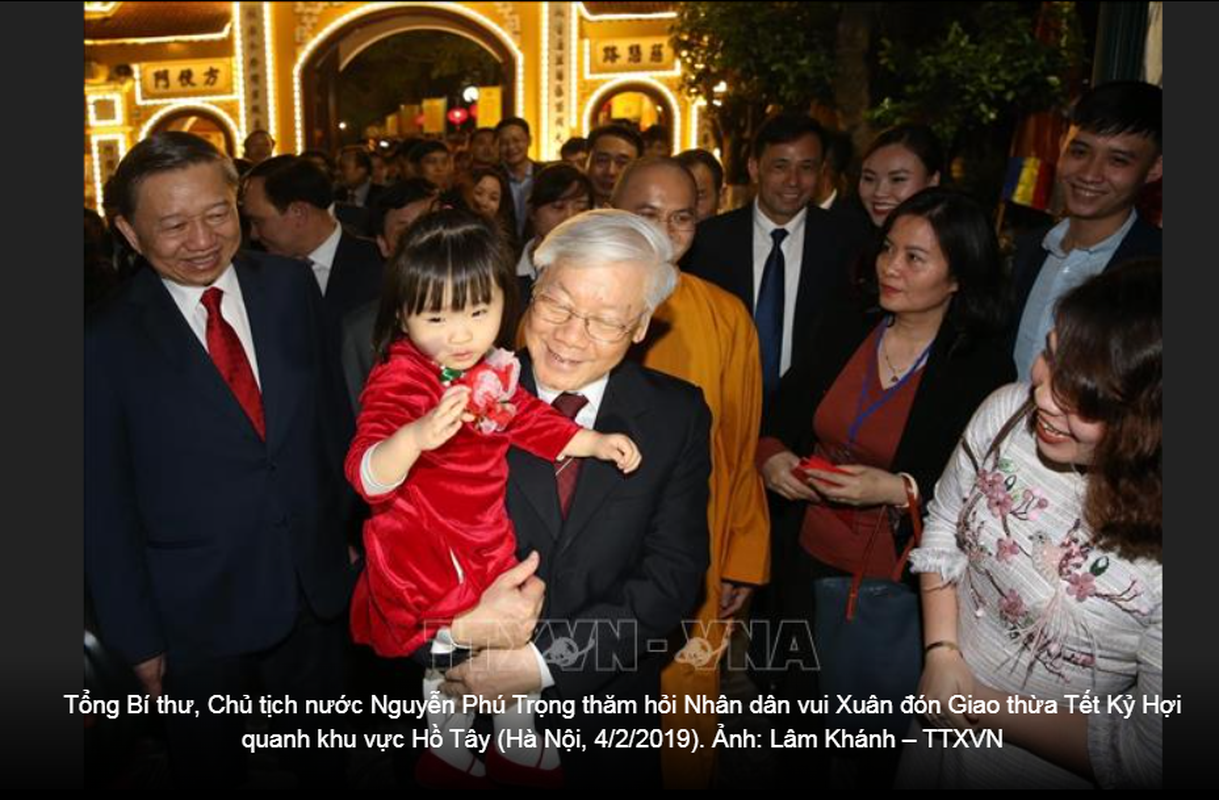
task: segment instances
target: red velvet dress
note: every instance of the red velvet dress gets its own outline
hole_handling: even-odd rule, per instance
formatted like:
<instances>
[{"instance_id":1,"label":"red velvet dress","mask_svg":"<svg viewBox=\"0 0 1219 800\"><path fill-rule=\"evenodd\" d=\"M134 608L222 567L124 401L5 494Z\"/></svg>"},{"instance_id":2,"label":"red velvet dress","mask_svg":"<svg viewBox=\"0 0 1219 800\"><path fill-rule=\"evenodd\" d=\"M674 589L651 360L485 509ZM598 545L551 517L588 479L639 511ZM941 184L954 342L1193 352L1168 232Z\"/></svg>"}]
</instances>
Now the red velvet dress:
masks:
<instances>
[{"instance_id":1,"label":"red velvet dress","mask_svg":"<svg viewBox=\"0 0 1219 800\"><path fill-rule=\"evenodd\" d=\"M387 657L407 656L430 640L439 628L476 604L483 591L499 575L516 564L514 530L505 509L508 447L515 446L554 462L580 428L557 411L518 386L511 400L517 411L502 432L481 433L468 423L442 447L421 454L401 486L385 495L367 496L359 470L366 450L435 408L446 388L440 383L440 368L405 338L391 345L389 359L372 370L361 399L362 409L345 464L346 477L372 508L363 532L367 565L357 581L350 616L354 641L371 645L378 654ZM453 558L461 565L465 580L459 579Z\"/></svg>"}]
</instances>

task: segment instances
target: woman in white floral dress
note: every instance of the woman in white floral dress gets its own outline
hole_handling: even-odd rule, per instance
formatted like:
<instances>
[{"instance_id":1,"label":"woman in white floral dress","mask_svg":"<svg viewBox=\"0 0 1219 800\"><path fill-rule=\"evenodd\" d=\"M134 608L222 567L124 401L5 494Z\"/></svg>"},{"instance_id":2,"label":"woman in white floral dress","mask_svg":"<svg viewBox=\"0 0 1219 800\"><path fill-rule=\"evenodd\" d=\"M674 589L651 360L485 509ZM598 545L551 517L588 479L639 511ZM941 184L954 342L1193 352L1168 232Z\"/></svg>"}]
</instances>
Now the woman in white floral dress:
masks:
<instances>
[{"instance_id":1,"label":"woman in white floral dress","mask_svg":"<svg viewBox=\"0 0 1219 800\"><path fill-rule=\"evenodd\" d=\"M1140 262L1110 269L1062 298L1046 350L1033 368L1033 388L1016 383L996 391L977 411L936 489L921 547L911 555L912 569L922 574L925 660L920 693L941 703L912 734L920 744L904 748L899 786L982 787L1156 786L1162 782L1162 716L1143 712L1143 700L1162 694L1161 434L1161 272L1159 262ZM1002 748L955 749L956 733L928 735L928 729L1002 730ZM1059 713L1009 713L1008 697L1057 701ZM998 701L998 713L982 708L949 710L950 696ZM1108 698L1128 696L1135 702L1129 719L1109 705ZM1097 709L1067 703L1071 695L1099 701Z\"/></svg>"}]
</instances>

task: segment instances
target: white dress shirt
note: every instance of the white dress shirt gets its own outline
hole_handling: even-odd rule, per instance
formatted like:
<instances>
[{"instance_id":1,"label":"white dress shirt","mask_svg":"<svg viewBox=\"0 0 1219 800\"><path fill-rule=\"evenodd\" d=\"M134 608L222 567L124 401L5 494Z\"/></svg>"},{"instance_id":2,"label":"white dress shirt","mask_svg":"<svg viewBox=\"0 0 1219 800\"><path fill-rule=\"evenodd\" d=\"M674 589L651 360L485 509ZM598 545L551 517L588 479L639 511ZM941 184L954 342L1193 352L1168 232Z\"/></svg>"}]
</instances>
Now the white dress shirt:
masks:
<instances>
[{"instance_id":1,"label":"white dress shirt","mask_svg":"<svg viewBox=\"0 0 1219 800\"><path fill-rule=\"evenodd\" d=\"M337 221L332 219L334 227L331 233L321 245L307 256L322 293L324 296L327 288L338 246L342 233L342 227Z\"/></svg>"},{"instance_id":2,"label":"white dress shirt","mask_svg":"<svg viewBox=\"0 0 1219 800\"><path fill-rule=\"evenodd\" d=\"M242 345L256 381L261 389L257 359L251 329L237 275L231 263L211 286L191 286L180 284L163 277L162 281L188 324L207 352L207 325L208 313L202 302L202 297L207 288L215 287L223 291L219 313L235 331Z\"/></svg>"},{"instance_id":3,"label":"white dress shirt","mask_svg":"<svg viewBox=\"0 0 1219 800\"><path fill-rule=\"evenodd\" d=\"M759 207L755 199L753 210L754 225L753 240L753 268L755 309L750 309L756 313L756 301L760 290L765 264L773 247L772 230L782 227L789 233L780 246L784 256L784 310L780 373L786 373L791 365L793 327L802 261L805 223L808 209L803 209L784 225L775 224Z\"/></svg>"}]
</instances>

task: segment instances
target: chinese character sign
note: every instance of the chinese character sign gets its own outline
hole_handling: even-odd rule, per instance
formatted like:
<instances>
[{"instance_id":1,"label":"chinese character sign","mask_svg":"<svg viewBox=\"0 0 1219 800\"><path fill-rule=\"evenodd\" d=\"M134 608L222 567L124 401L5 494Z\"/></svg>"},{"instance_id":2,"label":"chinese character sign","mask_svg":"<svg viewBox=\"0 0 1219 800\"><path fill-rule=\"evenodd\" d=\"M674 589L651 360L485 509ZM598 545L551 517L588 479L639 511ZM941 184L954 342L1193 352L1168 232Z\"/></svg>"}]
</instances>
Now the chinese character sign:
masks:
<instances>
[{"instance_id":1,"label":"chinese character sign","mask_svg":"<svg viewBox=\"0 0 1219 800\"><path fill-rule=\"evenodd\" d=\"M589 46L590 64L590 72L595 75L628 72L672 72L676 67L676 56L667 37L638 37L627 39L592 39Z\"/></svg>"},{"instance_id":2,"label":"chinese character sign","mask_svg":"<svg viewBox=\"0 0 1219 800\"><path fill-rule=\"evenodd\" d=\"M232 63L229 58L204 61L185 61L146 63L140 66L140 87L142 96L147 99L170 99L233 94L234 90Z\"/></svg>"}]
</instances>

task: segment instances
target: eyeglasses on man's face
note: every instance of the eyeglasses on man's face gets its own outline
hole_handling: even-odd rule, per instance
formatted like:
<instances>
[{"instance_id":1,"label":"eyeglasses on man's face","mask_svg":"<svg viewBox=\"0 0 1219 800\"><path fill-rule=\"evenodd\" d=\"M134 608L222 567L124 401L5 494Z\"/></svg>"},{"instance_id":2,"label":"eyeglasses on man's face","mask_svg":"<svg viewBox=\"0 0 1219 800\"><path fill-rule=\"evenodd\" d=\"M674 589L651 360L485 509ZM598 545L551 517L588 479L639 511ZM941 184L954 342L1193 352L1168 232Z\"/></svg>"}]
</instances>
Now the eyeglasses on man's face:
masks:
<instances>
[{"instance_id":1,"label":"eyeglasses on man's face","mask_svg":"<svg viewBox=\"0 0 1219 800\"><path fill-rule=\"evenodd\" d=\"M638 317L630 323L624 323L595 316L579 314L574 309L543 291L535 291L531 300L533 312L544 322L557 326L565 324L574 317L583 321L585 331L590 339L607 344L619 343L634 331L638 322Z\"/></svg>"}]
</instances>

